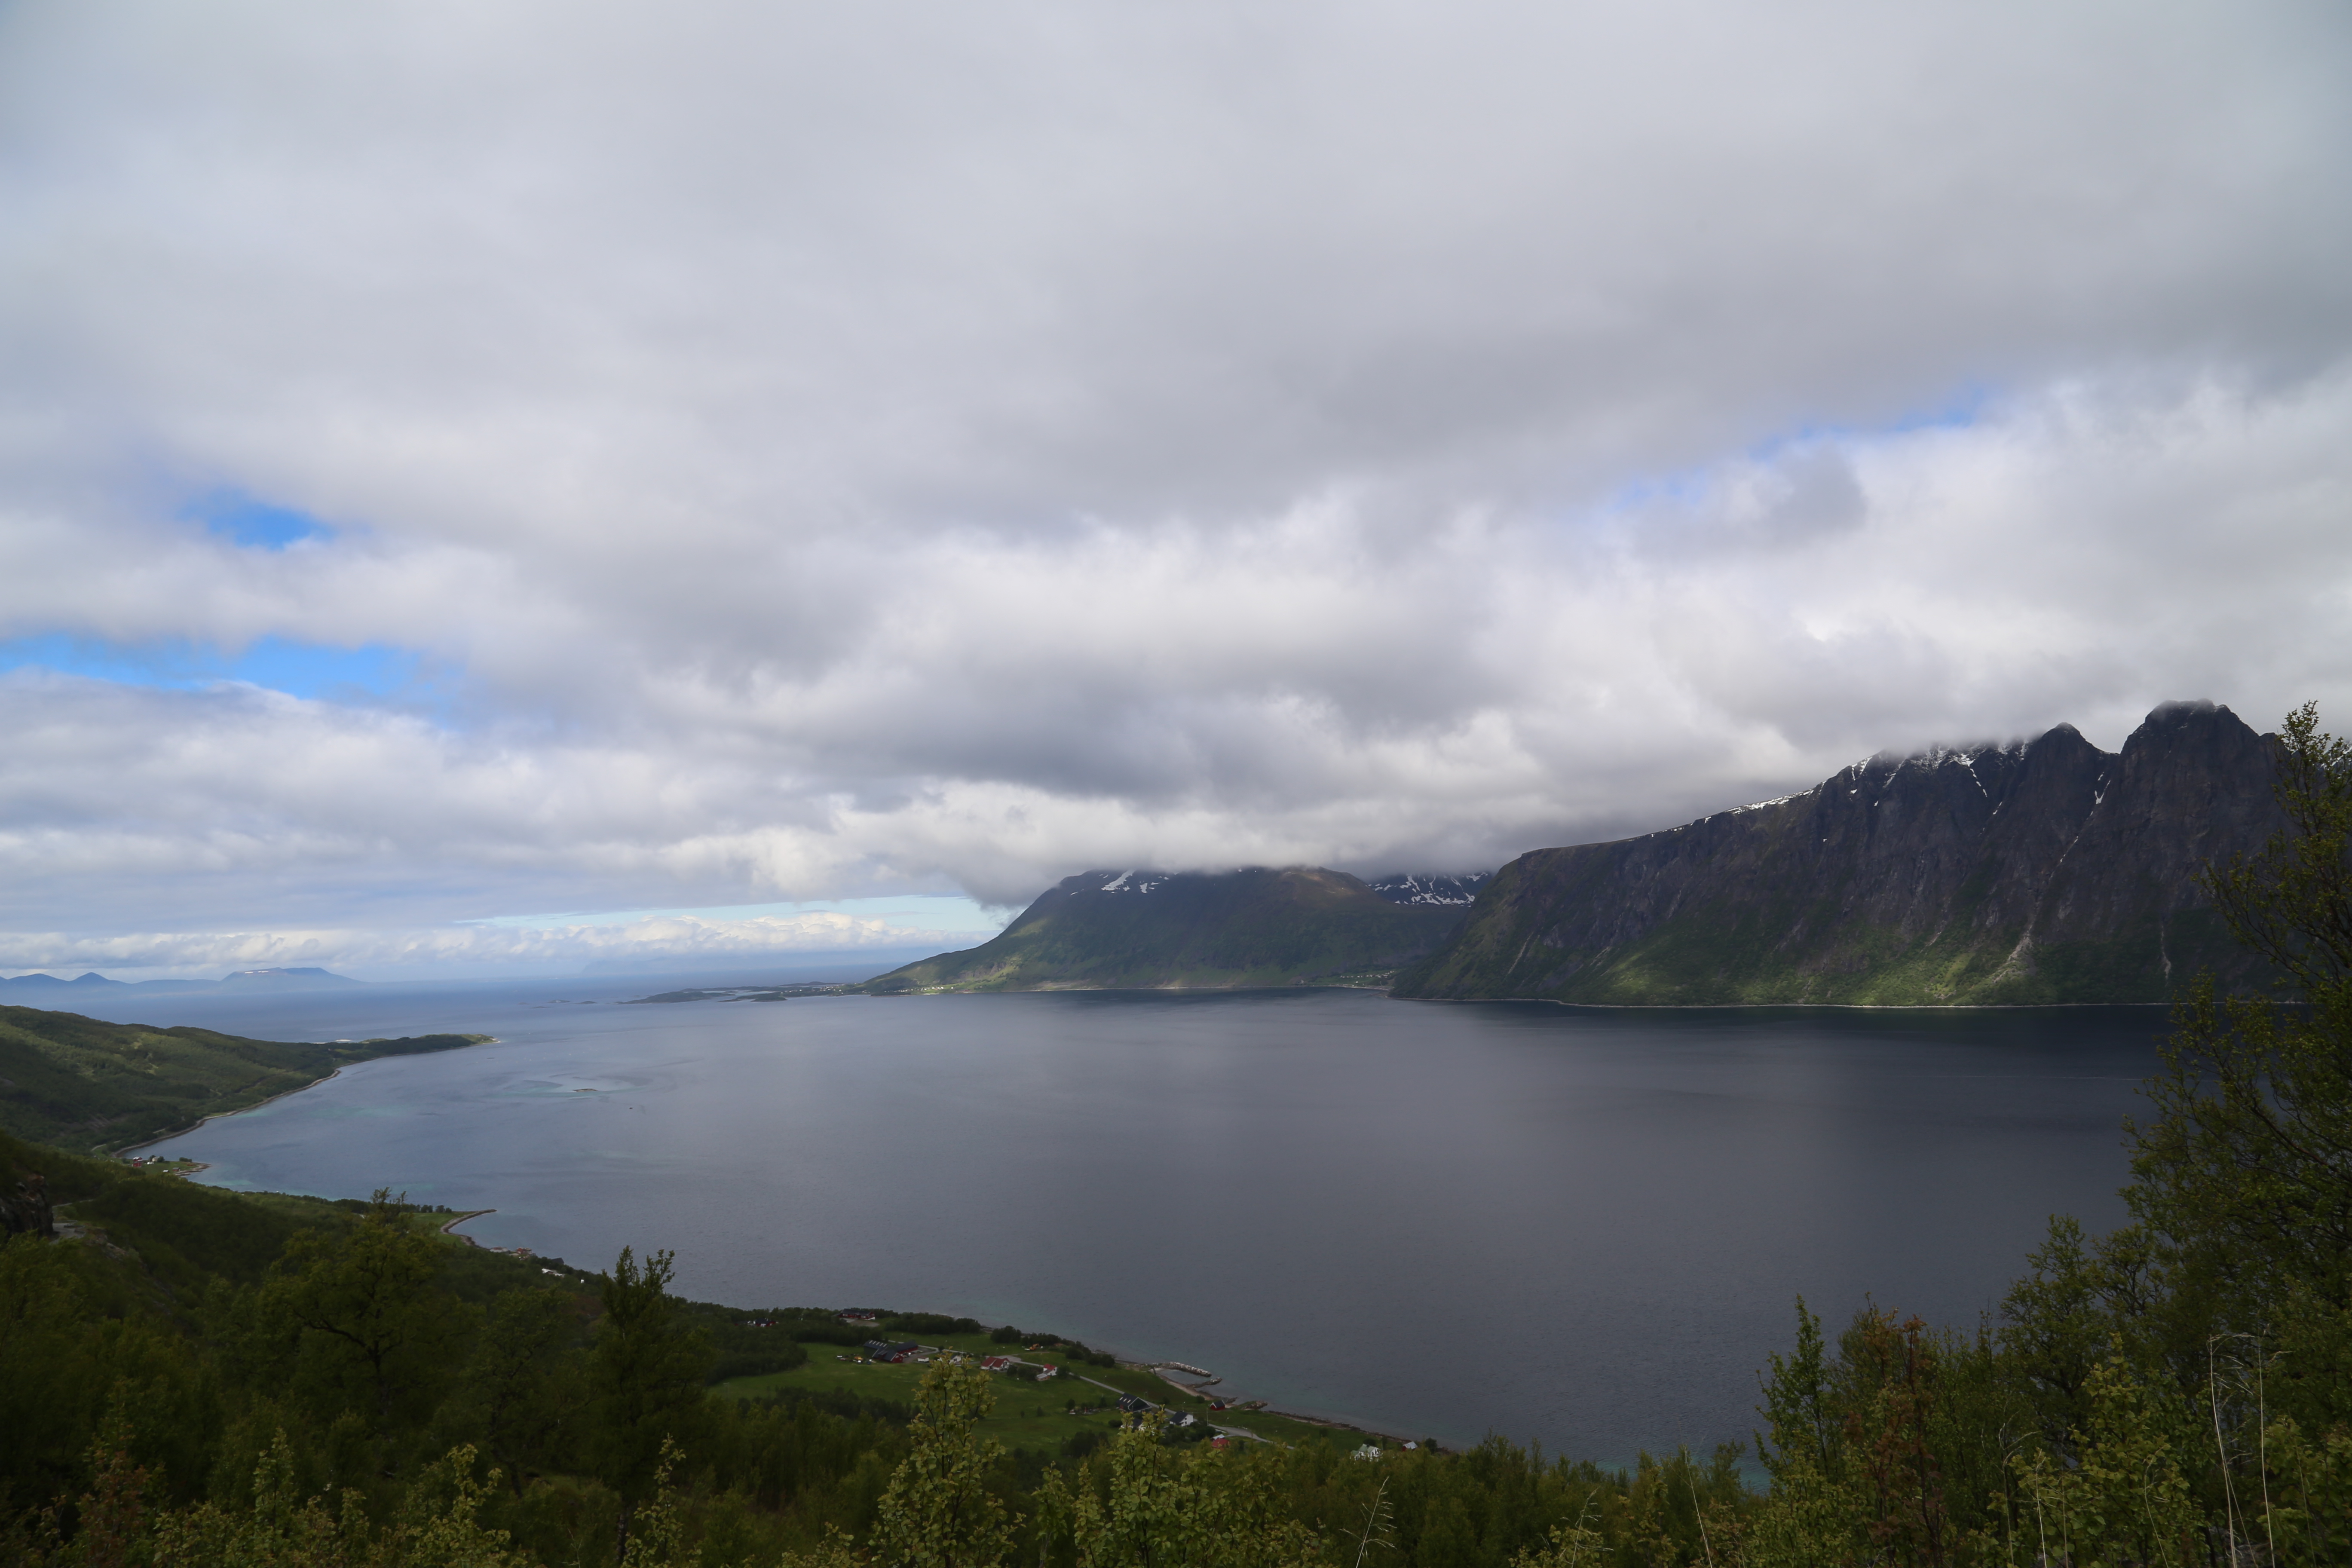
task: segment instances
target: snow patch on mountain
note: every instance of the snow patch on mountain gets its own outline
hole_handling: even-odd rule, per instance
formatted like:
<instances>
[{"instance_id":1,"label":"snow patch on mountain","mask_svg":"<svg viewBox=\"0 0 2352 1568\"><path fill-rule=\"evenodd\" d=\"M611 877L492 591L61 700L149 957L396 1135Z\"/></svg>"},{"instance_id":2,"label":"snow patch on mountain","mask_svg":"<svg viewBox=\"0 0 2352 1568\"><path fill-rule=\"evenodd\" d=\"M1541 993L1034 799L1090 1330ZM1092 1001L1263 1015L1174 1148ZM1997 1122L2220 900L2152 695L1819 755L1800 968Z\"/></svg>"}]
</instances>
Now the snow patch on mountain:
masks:
<instances>
[{"instance_id":1,"label":"snow patch on mountain","mask_svg":"<svg viewBox=\"0 0 2352 1568\"><path fill-rule=\"evenodd\" d=\"M1407 905L1441 906L1467 906L1475 902L1478 889L1492 879L1493 872L1446 875L1397 874L1367 880L1370 890L1391 902Z\"/></svg>"}]
</instances>

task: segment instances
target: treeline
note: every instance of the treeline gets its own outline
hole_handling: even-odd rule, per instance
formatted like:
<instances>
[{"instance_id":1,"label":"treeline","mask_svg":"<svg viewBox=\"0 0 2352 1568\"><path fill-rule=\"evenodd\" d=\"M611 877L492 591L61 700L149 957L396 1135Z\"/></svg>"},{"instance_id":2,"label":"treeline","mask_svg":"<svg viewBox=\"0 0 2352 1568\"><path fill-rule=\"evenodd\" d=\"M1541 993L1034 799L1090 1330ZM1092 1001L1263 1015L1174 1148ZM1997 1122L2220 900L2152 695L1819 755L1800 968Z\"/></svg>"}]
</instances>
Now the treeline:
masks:
<instances>
[{"instance_id":1,"label":"treeline","mask_svg":"<svg viewBox=\"0 0 2352 1568\"><path fill-rule=\"evenodd\" d=\"M669 1293L669 1255L621 1258L579 1289L569 1268L528 1283L541 1264L451 1246L435 1232L440 1216L379 1196L366 1206L260 1201L9 1142L21 1184L37 1173L93 1231L77 1247L22 1233L0 1247L0 1563L775 1564L787 1559L959 1563L1009 1556L1055 1568L1110 1562L1114 1536L1139 1552L1164 1529L1211 1561L1306 1563L1361 1537L1379 1559L1499 1568L1577 1521L1698 1561L1704 1516L1724 1533L1750 1505L1729 1449L1704 1466L1680 1458L1623 1475L1554 1460L1497 1438L1463 1455L1390 1449L1377 1464L1356 1457L1362 1434L1222 1453L1143 1421L1102 1445L1089 1434L1053 1452L997 1450L971 1432L997 1377L943 1359L926 1377L913 1410L834 1393L738 1402L708 1386L728 1355L804 1359L803 1345L873 1331L803 1308L740 1312L682 1301ZM876 1325L889 1333L970 1333L972 1321L900 1313ZM764 1352L721 1350L729 1335L766 1343Z\"/></svg>"},{"instance_id":2,"label":"treeline","mask_svg":"<svg viewBox=\"0 0 2352 1568\"><path fill-rule=\"evenodd\" d=\"M2060 1217L1995 1316L1964 1331L1870 1308L1833 1332L1800 1304L1794 1345L1761 1378L1758 1451L1769 1488L1745 1488L1736 1447L1606 1471L1493 1438L1465 1453L1360 1448L1352 1432L1278 1445L1180 1443L1151 1415L1100 1443L1006 1452L982 1435L995 1375L941 1359L906 1408L837 1395L736 1402L708 1386L721 1367L776 1364L875 1331L802 1309L748 1314L678 1301L661 1252L591 1277L447 1245L430 1219L381 1195L360 1211L223 1194L25 1145L0 1146L26 1174L0 1205L15 1234L0 1248L0 1564L751 1564L761 1568L1544 1568L1864 1564L2304 1564L2352 1559L2352 755L2304 710L2287 723L2279 790L2294 829L2209 882L2231 929L2295 985L2294 1005L2189 996L2131 1139L2130 1224L2099 1238ZM38 1174L93 1232L78 1247L43 1240ZM895 1317L876 1327L908 1337L976 1331L971 1320Z\"/></svg>"}]
</instances>

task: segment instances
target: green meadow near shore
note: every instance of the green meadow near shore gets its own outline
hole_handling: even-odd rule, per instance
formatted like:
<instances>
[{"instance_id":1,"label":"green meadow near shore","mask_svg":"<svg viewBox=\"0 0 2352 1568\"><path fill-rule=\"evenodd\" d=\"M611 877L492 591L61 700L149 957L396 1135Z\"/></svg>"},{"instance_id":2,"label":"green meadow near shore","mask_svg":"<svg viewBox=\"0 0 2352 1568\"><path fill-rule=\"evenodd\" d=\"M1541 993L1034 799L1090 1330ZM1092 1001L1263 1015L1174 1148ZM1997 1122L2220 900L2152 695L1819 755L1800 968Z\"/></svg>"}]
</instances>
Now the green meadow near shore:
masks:
<instances>
[{"instance_id":1,"label":"green meadow near shore","mask_svg":"<svg viewBox=\"0 0 2352 1568\"><path fill-rule=\"evenodd\" d=\"M1462 1452L1249 1410L1220 1412L1152 1372L1075 1342L931 1313L721 1306L673 1296L671 1255L625 1248L599 1268L468 1245L437 1208L213 1191L163 1171L0 1134L0 1568L2297 1568L2352 1559L2352 761L2304 709L2277 743L2281 832L2201 876L2212 910L2252 960L2287 978L2291 1000L2227 995L2210 976L2189 985L2129 1138L2128 1224L2096 1237L2062 1215L1980 1323L1941 1327L1872 1301L1840 1326L1793 1302L1789 1348L1759 1371L1755 1447L1645 1456L1622 1469L1541 1453L1497 1434ZM1446 1353L1508 1357L1462 1331Z\"/></svg>"},{"instance_id":2,"label":"green meadow near shore","mask_svg":"<svg viewBox=\"0 0 2352 1568\"><path fill-rule=\"evenodd\" d=\"M1024 1349L1023 1342L1002 1342L983 1332L927 1335L927 1344L977 1360L1010 1353L1027 1363L1002 1378L994 1410L979 1423L977 1430L1013 1449L1083 1450L1117 1431L1129 1418L1116 1405L1120 1394L1131 1394L1223 1430L1266 1441L1290 1443L1344 1433L1360 1441L1381 1440L1349 1428L1265 1411L1213 1409L1211 1394L1194 1394L1143 1367L1074 1363L1052 1348ZM791 1370L727 1380L716 1385L718 1394L739 1399L810 1396L911 1410L929 1363L883 1363L816 1344L804 1363ZM1034 1374L1038 1363L1056 1366L1055 1375L1040 1383Z\"/></svg>"}]
</instances>

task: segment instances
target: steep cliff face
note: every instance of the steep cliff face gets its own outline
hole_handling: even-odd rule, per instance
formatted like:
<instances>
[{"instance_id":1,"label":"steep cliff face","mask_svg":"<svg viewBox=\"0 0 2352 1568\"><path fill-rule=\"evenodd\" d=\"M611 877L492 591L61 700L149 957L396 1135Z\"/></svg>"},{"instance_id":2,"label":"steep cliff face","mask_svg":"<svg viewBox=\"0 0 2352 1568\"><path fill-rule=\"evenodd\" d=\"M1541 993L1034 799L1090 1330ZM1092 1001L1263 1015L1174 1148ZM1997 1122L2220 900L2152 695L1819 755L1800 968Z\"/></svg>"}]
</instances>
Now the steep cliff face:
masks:
<instances>
[{"instance_id":1,"label":"steep cliff face","mask_svg":"<svg viewBox=\"0 0 2352 1568\"><path fill-rule=\"evenodd\" d=\"M1253 868L1219 874L1092 871L1067 879L1043 895L995 939L972 950L938 955L877 978L858 989L884 994L931 991L1141 988L1219 988L1291 984L1388 970L1431 950L1462 921L1466 902L1418 904L1381 893L1350 875L1318 868Z\"/></svg>"},{"instance_id":2,"label":"steep cliff face","mask_svg":"<svg viewBox=\"0 0 2352 1568\"><path fill-rule=\"evenodd\" d=\"M1486 889L1456 939L1401 975L1394 994L1422 997L1536 997L1602 1004L1829 1003L1907 1005L2164 1000L2175 982L2210 965L2240 984L2254 978L2193 881L2207 861L2257 847L2277 826L2268 744L2223 707L2184 702L2158 708L2113 756L2063 724L2030 742L1872 758L1794 797L1736 809L1642 838L1532 852L1506 867Z\"/></svg>"},{"instance_id":3,"label":"steep cliff face","mask_svg":"<svg viewBox=\"0 0 2352 1568\"><path fill-rule=\"evenodd\" d=\"M2031 933L2032 965L2053 986L2072 998L2160 999L2201 968L2213 968L2242 984L2257 977L2195 885L2196 874L2210 863L2257 848L2284 824L2273 796L2273 749L2226 709L2202 703L2169 705L2154 712L2122 750L2098 806L2087 816L2080 837L2054 869Z\"/></svg>"}]
</instances>

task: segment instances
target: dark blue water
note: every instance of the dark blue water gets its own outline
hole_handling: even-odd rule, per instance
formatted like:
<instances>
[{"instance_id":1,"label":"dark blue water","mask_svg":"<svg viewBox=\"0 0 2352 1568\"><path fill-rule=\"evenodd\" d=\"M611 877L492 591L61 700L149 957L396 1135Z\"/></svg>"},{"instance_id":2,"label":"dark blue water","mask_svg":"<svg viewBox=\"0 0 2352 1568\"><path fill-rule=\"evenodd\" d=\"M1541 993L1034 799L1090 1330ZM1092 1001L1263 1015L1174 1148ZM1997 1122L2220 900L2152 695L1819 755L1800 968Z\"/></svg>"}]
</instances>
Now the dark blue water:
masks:
<instances>
[{"instance_id":1,"label":"dark blue water","mask_svg":"<svg viewBox=\"0 0 2352 1568\"><path fill-rule=\"evenodd\" d=\"M306 998L163 997L138 1005L142 1016L286 1038L463 1030L501 1037L483 1048L364 1064L308 1091L173 1141L222 1184L347 1196L387 1185L420 1201L499 1211L469 1227L481 1238L604 1267L623 1244L674 1248L685 1293L742 1305L868 1305L953 1311L1214 1368L1231 1391L1396 1432L1464 1444L1490 1430L1612 1462L1644 1448L1747 1436L1760 1364L1788 1343L1798 1294L1836 1322L1864 1300L1963 1325L1994 1304L2054 1210L2111 1226L2126 1168L2116 1125L2153 1063L2154 1009L1967 1013L1572 1011L1541 1005L1405 1005L1366 994L1059 994L614 1006L608 999L646 989L572 983L424 992L383 988Z\"/></svg>"}]
</instances>

